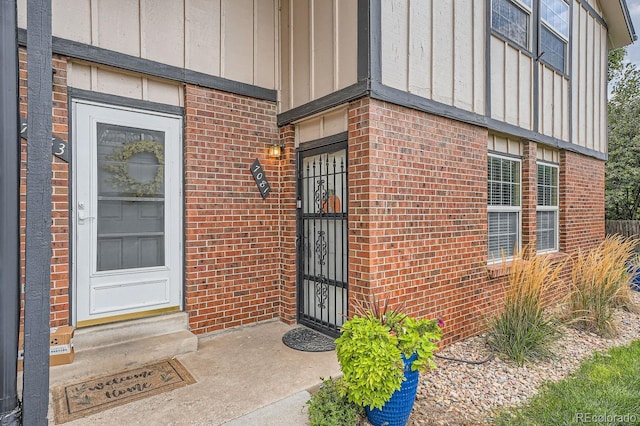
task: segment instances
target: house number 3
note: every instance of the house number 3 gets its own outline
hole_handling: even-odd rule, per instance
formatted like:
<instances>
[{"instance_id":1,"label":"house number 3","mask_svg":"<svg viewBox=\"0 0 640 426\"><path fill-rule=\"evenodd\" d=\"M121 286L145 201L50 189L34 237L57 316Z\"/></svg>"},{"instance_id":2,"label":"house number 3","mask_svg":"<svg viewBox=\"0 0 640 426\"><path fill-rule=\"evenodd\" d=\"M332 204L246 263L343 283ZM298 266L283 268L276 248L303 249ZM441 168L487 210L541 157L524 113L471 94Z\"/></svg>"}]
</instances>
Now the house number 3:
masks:
<instances>
[{"instance_id":1,"label":"house number 3","mask_svg":"<svg viewBox=\"0 0 640 426\"><path fill-rule=\"evenodd\" d=\"M69 160L68 153L68 147L67 142L57 137L52 137L52 154L57 157L66 162L70 161ZM27 120L21 117L20 120L20 134L22 138L27 139Z\"/></svg>"},{"instance_id":2,"label":"house number 3","mask_svg":"<svg viewBox=\"0 0 640 426\"><path fill-rule=\"evenodd\" d=\"M267 195L271 190L270 186L266 178L265 173L257 157L252 164L250 170L253 176L259 191L263 199L266 199Z\"/></svg>"}]
</instances>

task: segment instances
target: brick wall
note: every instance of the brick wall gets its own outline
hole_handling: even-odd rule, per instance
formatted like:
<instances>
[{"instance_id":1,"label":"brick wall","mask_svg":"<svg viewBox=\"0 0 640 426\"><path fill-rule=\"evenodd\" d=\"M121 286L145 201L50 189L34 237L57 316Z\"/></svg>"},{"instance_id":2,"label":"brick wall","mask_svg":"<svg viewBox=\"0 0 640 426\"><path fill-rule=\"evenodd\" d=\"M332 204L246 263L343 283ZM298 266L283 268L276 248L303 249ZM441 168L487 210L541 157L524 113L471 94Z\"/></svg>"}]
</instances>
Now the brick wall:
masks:
<instances>
[{"instance_id":1,"label":"brick wall","mask_svg":"<svg viewBox=\"0 0 640 426\"><path fill-rule=\"evenodd\" d=\"M500 288L498 281L489 283L487 279L487 187L486 174L488 130L372 99L363 99L353 103L349 112L349 152L350 298L364 301L371 295L389 299L394 306L405 302L409 314L431 317L442 316L445 322L445 343L470 335L482 326L485 314L492 308Z\"/></svg>"},{"instance_id":2,"label":"brick wall","mask_svg":"<svg viewBox=\"0 0 640 426\"><path fill-rule=\"evenodd\" d=\"M567 253L572 253L579 249L586 250L598 244L605 237L604 204L604 184L605 162L600 160L567 151L562 151L560 157L560 250Z\"/></svg>"},{"instance_id":3,"label":"brick wall","mask_svg":"<svg viewBox=\"0 0 640 426\"><path fill-rule=\"evenodd\" d=\"M69 165L63 161L52 155L52 237L51 284L51 326L68 325L70 320L69 311L69 278L70 274L69 247L69 206L68 202L69 180ZM67 65L66 58L54 54L53 63L54 70L52 94L53 108L53 135L58 137L68 142L67 81ZM20 199L21 215L20 224L22 271L22 283L24 284L25 235L26 229L26 162L27 146L26 141L22 139ZM19 53L20 116L27 118L27 56L25 48L20 48Z\"/></svg>"},{"instance_id":4,"label":"brick wall","mask_svg":"<svg viewBox=\"0 0 640 426\"><path fill-rule=\"evenodd\" d=\"M280 242L283 238L281 206L279 202L280 183L278 175L281 160L269 159L266 154L269 146L280 139L276 122L275 104L229 93L188 85L185 89L185 109L186 113L184 158L185 170L185 275L186 309L191 329L197 333L206 333L230 327L276 318L280 315L281 267ZM255 158L260 159L272 188L272 192L265 201L260 195L249 169Z\"/></svg>"},{"instance_id":5,"label":"brick wall","mask_svg":"<svg viewBox=\"0 0 640 426\"><path fill-rule=\"evenodd\" d=\"M297 319L297 293L296 280L297 276L296 239L297 230L296 205L297 184L296 173L295 133L293 124L280 128L281 141L285 147L284 157L281 161L279 184L280 189L279 193L280 199L282 225L282 231L280 243L281 279L281 300L280 319L290 324L295 323Z\"/></svg>"},{"instance_id":6,"label":"brick wall","mask_svg":"<svg viewBox=\"0 0 640 426\"><path fill-rule=\"evenodd\" d=\"M499 309L506 277L501 267L487 268L487 207L486 194L487 130L372 99L363 99L352 103L349 113L349 146L350 302L368 300L372 295L382 299L388 298L393 305L406 304L408 313L429 317L442 316L445 322L444 345L479 332L485 327L487 316ZM604 238L604 162L570 152L562 152L560 170L560 249L568 254L592 247ZM536 157L537 144L525 141L522 162L522 243L536 245L537 170ZM564 294L565 288L560 285L548 299L555 302ZM570 275L570 262L561 275L567 281Z\"/></svg>"},{"instance_id":7,"label":"brick wall","mask_svg":"<svg viewBox=\"0 0 640 426\"><path fill-rule=\"evenodd\" d=\"M537 238L536 233L537 193L537 144L534 142L523 141L522 172L522 243L523 247L527 246L536 247Z\"/></svg>"},{"instance_id":8,"label":"brick wall","mask_svg":"<svg viewBox=\"0 0 640 426\"><path fill-rule=\"evenodd\" d=\"M398 303L405 302L411 314L431 317L442 316L445 321L445 344L478 332L483 326L487 314L497 309L504 277L489 279L486 263L487 232L486 193L487 129L367 98L352 102L349 112L349 279L351 304L374 295ZM276 104L189 85L185 89L185 140L184 145L185 195L185 306L193 332L207 333L230 327L276 318L292 323L296 320L296 160L294 126L276 127ZM560 157L560 248L567 253L592 247L604 238L604 162L564 150ZM53 255L51 270L52 325L69 324L69 165L53 157L52 242ZM536 143L525 143L523 162L523 242L535 242ZM66 60L54 55L53 134L68 141ZM273 190L266 200L261 199L248 167L259 157ZM24 260L26 191L26 144L23 140L21 187L21 247ZM21 115L26 117L26 50L20 49L20 91ZM283 159L267 159L267 148L278 140L285 144Z\"/></svg>"}]
</instances>

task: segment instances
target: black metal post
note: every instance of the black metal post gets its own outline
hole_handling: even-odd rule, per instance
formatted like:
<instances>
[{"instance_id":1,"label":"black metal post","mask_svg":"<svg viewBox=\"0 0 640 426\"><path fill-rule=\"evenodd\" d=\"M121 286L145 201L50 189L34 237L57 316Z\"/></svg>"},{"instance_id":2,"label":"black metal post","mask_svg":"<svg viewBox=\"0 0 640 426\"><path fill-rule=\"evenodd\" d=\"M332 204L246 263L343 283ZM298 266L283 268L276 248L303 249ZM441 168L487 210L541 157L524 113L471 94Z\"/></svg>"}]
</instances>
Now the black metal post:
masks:
<instances>
[{"instance_id":1,"label":"black metal post","mask_svg":"<svg viewBox=\"0 0 640 426\"><path fill-rule=\"evenodd\" d=\"M49 396L49 357L51 230L52 161L51 154L52 116L52 79L51 0L27 0L27 81L28 89L27 170L27 184L25 304L25 342L23 404L23 424L28 425L46 425Z\"/></svg>"},{"instance_id":2,"label":"black metal post","mask_svg":"<svg viewBox=\"0 0 640 426\"><path fill-rule=\"evenodd\" d=\"M20 288L19 236L19 166L20 158L18 86L17 19L17 0L0 0L0 66L2 70L0 76L0 216L0 426L20 424L21 409L17 391L17 355L19 330Z\"/></svg>"}]
</instances>

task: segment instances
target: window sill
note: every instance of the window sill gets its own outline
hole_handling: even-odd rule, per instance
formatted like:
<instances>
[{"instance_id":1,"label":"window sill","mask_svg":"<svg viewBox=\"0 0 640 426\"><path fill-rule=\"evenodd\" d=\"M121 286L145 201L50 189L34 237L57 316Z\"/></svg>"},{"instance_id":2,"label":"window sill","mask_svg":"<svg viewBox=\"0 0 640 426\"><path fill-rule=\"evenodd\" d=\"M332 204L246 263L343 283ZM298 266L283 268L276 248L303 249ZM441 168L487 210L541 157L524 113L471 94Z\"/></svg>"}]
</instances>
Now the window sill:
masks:
<instances>
[{"instance_id":1,"label":"window sill","mask_svg":"<svg viewBox=\"0 0 640 426\"><path fill-rule=\"evenodd\" d=\"M490 279L494 279L502 277L508 275L512 262L511 260L503 263L498 263L487 265L487 272ZM541 253L536 255L540 256L544 256L548 257L550 261L554 264L559 263L568 257L569 257L569 254L562 252L551 252L549 253Z\"/></svg>"}]
</instances>

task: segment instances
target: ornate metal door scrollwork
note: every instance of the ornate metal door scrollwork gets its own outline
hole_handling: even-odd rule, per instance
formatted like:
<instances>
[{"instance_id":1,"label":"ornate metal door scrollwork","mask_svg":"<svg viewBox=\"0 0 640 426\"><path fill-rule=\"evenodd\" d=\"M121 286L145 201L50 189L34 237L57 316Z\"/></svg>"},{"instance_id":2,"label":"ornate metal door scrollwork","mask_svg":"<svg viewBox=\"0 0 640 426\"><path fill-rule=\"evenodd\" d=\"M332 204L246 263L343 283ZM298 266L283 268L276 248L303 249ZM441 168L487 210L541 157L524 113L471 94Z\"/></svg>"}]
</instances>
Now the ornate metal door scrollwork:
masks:
<instances>
[{"instance_id":1,"label":"ornate metal door scrollwork","mask_svg":"<svg viewBox=\"0 0 640 426\"><path fill-rule=\"evenodd\" d=\"M348 296L347 274L348 244L346 201L347 195L346 143L329 147L317 148L301 153L299 159L298 198L298 318L301 323L329 334L336 335L348 312L347 304Z\"/></svg>"}]
</instances>

